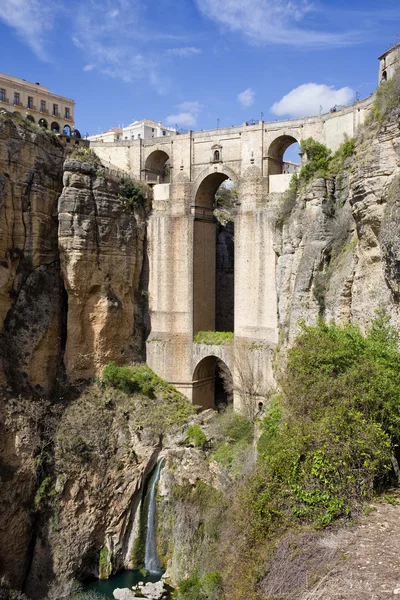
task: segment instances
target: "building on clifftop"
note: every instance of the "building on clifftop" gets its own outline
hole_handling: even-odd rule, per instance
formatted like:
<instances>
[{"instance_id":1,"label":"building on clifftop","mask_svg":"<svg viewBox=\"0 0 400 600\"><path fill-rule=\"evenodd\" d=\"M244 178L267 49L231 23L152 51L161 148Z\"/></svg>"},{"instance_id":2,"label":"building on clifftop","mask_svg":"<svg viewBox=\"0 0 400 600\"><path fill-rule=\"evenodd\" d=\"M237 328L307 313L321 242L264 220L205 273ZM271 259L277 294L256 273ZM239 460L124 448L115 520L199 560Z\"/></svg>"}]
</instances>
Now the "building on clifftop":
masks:
<instances>
[{"instance_id":1,"label":"building on clifftop","mask_svg":"<svg viewBox=\"0 0 400 600\"><path fill-rule=\"evenodd\" d=\"M400 63L400 43L387 50L382 56L379 57L380 64L379 68L379 72L378 83L391 79L393 76Z\"/></svg>"},{"instance_id":2,"label":"building on clifftop","mask_svg":"<svg viewBox=\"0 0 400 600\"><path fill-rule=\"evenodd\" d=\"M75 102L71 99L51 93L48 88L43 86L38 83L33 83L15 77L0 73L0 107L20 116L40 126L57 133L64 133L70 136L74 128L74 110Z\"/></svg>"},{"instance_id":3,"label":"building on clifftop","mask_svg":"<svg viewBox=\"0 0 400 600\"><path fill-rule=\"evenodd\" d=\"M159 122L147 119L144 119L140 121L135 121L126 127L122 128L113 128L106 132L90 136L86 139L93 142L102 142L107 143L119 141L128 141L140 139L146 139L176 135L176 129L165 127Z\"/></svg>"}]
</instances>

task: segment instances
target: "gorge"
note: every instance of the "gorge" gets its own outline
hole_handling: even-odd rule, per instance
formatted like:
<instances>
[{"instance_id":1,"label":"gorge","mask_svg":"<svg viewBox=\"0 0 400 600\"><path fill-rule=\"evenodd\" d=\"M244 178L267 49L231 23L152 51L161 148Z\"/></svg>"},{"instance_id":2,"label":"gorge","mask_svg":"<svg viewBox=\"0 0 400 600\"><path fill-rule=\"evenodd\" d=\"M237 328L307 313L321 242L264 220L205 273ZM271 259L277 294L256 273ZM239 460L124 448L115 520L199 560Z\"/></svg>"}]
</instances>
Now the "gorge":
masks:
<instances>
[{"instance_id":1,"label":"gorge","mask_svg":"<svg viewBox=\"0 0 400 600\"><path fill-rule=\"evenodd\" d=\"M399 217L400 186L399 75L379 87L365 123L333 153L307 137L309 158L292 187L284 193L270 191L247 153L245 175L237 189L234 220L234 261L224 232L215 221L213 199L220 183L230 175L235 184L238 178L220 161L206 165L207 176L195 179L195 193L180 164L186 155L176 153L177 166L169 184L130 179L81 142L72 152L61 138L13 116L0 114L0 504L0 557L1 593L12 600L21 592L32 600L86 599L82 586L96 578L106 579L125 569L165 570L179 600L307 598L344 547L344 536L330 552L323 528L361 515L363 498L370 503L374 491L396 485L398 388L394 375L398 366L395 333L399 328ZM230 284L215 281L215 265L234 269L234 302L228 302L235 324L223 339L215 335L215 288L222 296ZM149 542L141 540L141 502L151 472L156 476L150 483ZM296 563L305 557L286 589L276 574ZM215 412L216 375L229 407ZM303 351L314 372L293 368ZM326 414L312 404L326 397ZM328 356L322 368L313 348ZM330 372L331 350L339 369ZM376 382L376 389L364 388L365 382ZM396 499L390 505L395 522ZM332 410L331 398L342 399ZM153 541L152 558L145 554ZM339 447L350 449L344 458Z\"/></svg>"}]
</instances>

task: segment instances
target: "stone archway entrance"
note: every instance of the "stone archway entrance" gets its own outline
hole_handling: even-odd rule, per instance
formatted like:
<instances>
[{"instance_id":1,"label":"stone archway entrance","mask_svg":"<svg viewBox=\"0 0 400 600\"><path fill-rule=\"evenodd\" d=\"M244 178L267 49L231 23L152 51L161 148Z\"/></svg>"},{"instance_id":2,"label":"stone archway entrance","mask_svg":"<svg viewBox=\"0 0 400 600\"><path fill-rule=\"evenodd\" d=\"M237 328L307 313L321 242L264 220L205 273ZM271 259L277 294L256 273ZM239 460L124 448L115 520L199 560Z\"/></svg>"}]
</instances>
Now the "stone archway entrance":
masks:
<instances>
[{"instance_id":1,"label":"stone archway entrance","mask_svg":"<svg viewBox=\"0 0 400 600\"><path fill-rule=\"evenodd\" d=\"M192 402L195 406L199 406L203 409L214 408L220 409L226 407L229 403L233 402L233 382L232 375L226 363L216 356L212 355L204 358L197 364L193 374L193 381Z\"/></svg>"}]
</instances>

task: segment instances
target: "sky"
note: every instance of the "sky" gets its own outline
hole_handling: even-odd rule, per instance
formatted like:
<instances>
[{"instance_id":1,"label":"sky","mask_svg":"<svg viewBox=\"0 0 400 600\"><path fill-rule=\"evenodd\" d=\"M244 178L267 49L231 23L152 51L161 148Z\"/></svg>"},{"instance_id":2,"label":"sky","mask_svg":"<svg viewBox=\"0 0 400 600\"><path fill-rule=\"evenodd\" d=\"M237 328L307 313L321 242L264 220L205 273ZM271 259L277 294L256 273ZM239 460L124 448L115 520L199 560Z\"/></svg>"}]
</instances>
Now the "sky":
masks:
<instances>
[{"instance_id":1,"label":"sky","mask_svg":"<svg viewBox=\"0 0 400 600\"><path fill-rule=\"evenodd\" d=\"M378 56L400 40L400 0L394 0L204 0L0 0L1 72L45 85L53 92L75 99L75 123L82 134L93 134L146 118L184 130L200 130L227 127L262 118L267 121L313 115L367 96L376 88L378 76Z\"/></svg>"}]
</instances>

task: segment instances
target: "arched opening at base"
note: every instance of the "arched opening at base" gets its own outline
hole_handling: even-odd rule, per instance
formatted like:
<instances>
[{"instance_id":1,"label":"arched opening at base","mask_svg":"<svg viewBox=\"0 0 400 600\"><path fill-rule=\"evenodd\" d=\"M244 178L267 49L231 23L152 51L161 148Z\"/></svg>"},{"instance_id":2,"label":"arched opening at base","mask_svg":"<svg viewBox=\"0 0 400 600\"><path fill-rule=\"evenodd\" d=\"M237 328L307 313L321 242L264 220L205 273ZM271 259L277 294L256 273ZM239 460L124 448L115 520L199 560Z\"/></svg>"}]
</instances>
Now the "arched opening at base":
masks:
<instances>
[{"instance_id":1,"label":"arched opening at base","mask_svg":"<svg viewBox=\"0 0 400 600\"><path fill-rule=\"evenodd\" d=\"M220 410L226 408L227 405L233 402L233 382L232 375L225 362L215 356L208 356L200 361L194 370L193 379L193 384L192 401L195 406L201 407L203 410L211 408Z\"/></svg>"}]
</instances>

